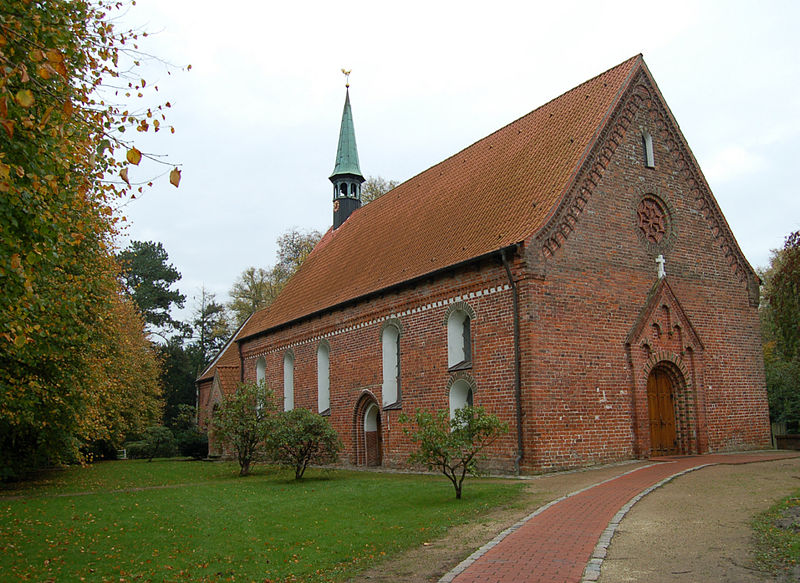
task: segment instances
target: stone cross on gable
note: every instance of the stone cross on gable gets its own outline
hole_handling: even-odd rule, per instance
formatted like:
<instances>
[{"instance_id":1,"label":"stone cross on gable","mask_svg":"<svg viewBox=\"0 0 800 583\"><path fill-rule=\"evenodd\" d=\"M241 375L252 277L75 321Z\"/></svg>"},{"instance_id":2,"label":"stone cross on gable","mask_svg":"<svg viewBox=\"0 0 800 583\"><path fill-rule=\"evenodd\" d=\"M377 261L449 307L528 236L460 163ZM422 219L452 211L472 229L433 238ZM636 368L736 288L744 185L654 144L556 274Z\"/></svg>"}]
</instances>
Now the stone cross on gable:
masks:
<instances>
[{"instance_id":1,"label":"stone cross on gable","mask_svg":"<svg viewBox=\"0 0 800 583\"><path fill-rule=\"evenodd\" d=\"M664 256L660 254L656 259L657 266L658 271L657 271L659 279L666 277L665 264L665 260Z\"/></svg>"}]
</instances>

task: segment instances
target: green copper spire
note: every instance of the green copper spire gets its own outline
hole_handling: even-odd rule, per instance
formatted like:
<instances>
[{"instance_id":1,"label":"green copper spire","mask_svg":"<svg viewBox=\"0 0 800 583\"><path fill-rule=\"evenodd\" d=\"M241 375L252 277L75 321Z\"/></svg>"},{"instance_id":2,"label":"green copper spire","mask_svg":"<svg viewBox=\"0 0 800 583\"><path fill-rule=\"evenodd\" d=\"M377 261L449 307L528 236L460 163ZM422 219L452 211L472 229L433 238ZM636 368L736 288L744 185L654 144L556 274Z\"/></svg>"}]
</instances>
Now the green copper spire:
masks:
<instances>
[{"instance_id":1,"label":"green copper spire","mask_svg":"<svg viewBox=\"0 0 800 583\"><path fill-rule=\"evenodd\" d=\"M363 178L360 169L350 102L349 97L349 83L348 86L341 124L335 167L333 173L330 178L346 174Z\"/></svg>"}]
</instances>

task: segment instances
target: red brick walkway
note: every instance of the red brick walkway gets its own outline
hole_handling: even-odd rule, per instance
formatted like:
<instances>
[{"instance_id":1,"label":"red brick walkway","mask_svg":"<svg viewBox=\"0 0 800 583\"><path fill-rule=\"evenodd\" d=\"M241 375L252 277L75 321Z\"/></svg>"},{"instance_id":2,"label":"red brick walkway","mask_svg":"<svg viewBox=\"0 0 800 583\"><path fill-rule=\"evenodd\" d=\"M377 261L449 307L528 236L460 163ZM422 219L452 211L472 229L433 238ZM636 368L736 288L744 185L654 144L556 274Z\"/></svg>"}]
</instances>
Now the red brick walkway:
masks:
<instances>
[{"instance_id":1,"label":"red brick walkway","mask_svg":"<svg viewBox=\"0 0 800 583\"><path fill-rule=\"evenodd\" d=\"M616 525L630 506L644 494L679 474L708 465L725 464L738 464L781 459L798 455L786 452L756 452L735 454L718 454L657 459L658 463L631 471L568 496L540 509L486 545L441 579L439 583L493 583L535 582L540 583L577 583L583 580L593 580L599 573L599 564ZM591 558L599 541L601 543L595 561ZM594 564L587 570L591 559Z\"/></svg>"}]
</instances>

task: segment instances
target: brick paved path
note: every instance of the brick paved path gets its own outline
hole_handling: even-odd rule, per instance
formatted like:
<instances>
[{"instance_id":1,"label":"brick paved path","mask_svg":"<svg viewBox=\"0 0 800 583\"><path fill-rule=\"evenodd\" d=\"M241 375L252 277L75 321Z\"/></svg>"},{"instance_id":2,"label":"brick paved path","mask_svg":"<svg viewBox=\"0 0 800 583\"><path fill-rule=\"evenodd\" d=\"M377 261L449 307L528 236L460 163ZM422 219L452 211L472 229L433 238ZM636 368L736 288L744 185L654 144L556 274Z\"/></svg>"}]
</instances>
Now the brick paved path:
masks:
<instances>
[{"instance_id":1,"label":"brick paved path","mask_svg":"<svg viewBox=\"0 0 800 583\"><path fill-rule=\"evenodd\" d=\"M738 464L780 459L798 455L786 452L757 452L749 453L660 458L652 465L631 471L558 500L540 509L486 545L441 579L439 583L519 583L523 582L552 583L575 583L595 579L599 573L599 564L616 526L630 506L643 495L677 475L708 465L725 464Z\"/></svg>"}]
</instances>

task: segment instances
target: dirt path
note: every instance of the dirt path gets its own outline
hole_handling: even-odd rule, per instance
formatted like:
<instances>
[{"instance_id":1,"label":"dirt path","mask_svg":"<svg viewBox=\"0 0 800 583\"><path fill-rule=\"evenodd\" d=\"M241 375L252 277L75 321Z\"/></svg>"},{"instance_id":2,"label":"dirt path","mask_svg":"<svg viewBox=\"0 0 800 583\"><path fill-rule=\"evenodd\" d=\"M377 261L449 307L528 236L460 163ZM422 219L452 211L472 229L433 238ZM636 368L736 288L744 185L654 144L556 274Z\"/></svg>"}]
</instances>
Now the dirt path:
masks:
<instances>
[{"instance_id":1,"label":"dirt path","mask_svg":"<svg viewBox=\"0 0 800 583\"><path fill-rule=\"evenodd\" d=\"M723 581L748 583L774 581L770 577L751 568L749 519L800 486L800 457L788 460L733 466L716 466L695 471L677 479L652 493L635 505L622 522L613 540L601 573L601 583L613 583L630 581L669 582ZM457 528L445 538L408 551L397 558L362 573L352 583L401 581L417 583L434 582L463 559L499 532L547 502L650 463L636 462L590 470L537 477L530 480L524 495L513 507L501 508L474 525Z\"/></svg>"},{"instance_id":2,"label":"dirt path","mask_svg":"<svg viewBox=\"0 0 800 583\"><path fill-rule=\"evenodd\" d=\"M776 581L767 574L754 570L752 563L750 520L778 500L800 487L800 458L735 466L714 466L695 471L678 478L652 493L636 504L623 520L613 539L601 571L600 583L616 583L645 581L649 583L706 581L746 583Z\"/></svg>"}]
</instances>

